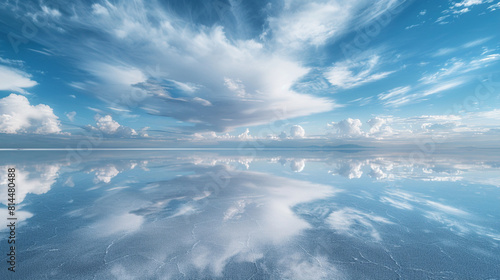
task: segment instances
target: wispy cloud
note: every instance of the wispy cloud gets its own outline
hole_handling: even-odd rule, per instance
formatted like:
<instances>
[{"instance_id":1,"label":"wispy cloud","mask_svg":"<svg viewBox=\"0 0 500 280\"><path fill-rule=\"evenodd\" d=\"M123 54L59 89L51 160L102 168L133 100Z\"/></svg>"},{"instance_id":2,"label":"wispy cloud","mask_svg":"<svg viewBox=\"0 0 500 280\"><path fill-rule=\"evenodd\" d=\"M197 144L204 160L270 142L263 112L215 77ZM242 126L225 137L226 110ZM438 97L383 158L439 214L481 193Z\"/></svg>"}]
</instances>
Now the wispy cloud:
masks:
<instances>
[{"instance_id":1,"label":"wispy cloud","mask_svg":"<svg viewBox=\"0 0 500 280\"><path fill-rule=\"evenodd\" d=\"M32 80L32 76L29 74L17 69L5 66L0 65L0 90L11 91L17 92L23 94L30 94L25 89L30 88L38 84L36 81Z\"/></svg>"},{"instance_id":2,"label":"wispy cloud","mask_svg":"<svg viewBox=\"0 0 500 280\"><path fill-rule=\"evenodd\" d=\"M460 50L462 50L482 45L483 44L492 39L492 37L485 37L487 38L482 38L468 42L462 45L457 47L447 48L442 48L437 51L433 56L437 57L438 56L442 56L451 54Z\"/></svg>"},{"instance_id":3,"label":"wispy cloud","mask_svg":"<svg viewBox=\"0 0 500 280\"><path fill-rule=\"evenodd\" d=\"M467 82L472 78L466 75L473 71L487 67L494 64L500 60L500 54L489 54L485 53L480 56L467 60L456 58L450 59L440 66L439 70L432 73L427 73L421 76L416 85L399 87L393 89L378 95L378 99L384 106L391 107L397 107L421 101L428 96L447 91L451 89L456 88ZM485 39L473 41L465 45L477 45Z\"/></svg>"},{"instance_id":4,"label":"wispy cloud","mask_svg":"<svg viewBox=\"0 0 500 280\"><path fill-rule=\"evenodd\" d=\"M308 115L333 110L337 105L332 99L299 93L291 89L294 83L310 71L294 59L273 52L273 50L252 39L244 40L233 40L222 26L197 26L159 7L139 1L131 6L127 1L119 4L100 3L92 4L91 14L82 2L74 5L82 7L67 11L71 17L53 15L51 20L64 28L66 34L82 28L86 30L88 40L77 44L66 36L55 32L44 38L35 38L43 44L74 59L79 67L93 76L92 83L73 83L77 88L90 92L111 107L138 108L148 108L147 113L174 118L196 124L189 129L196 131L226 131L237 127L264 124L274 120ZM132 53L139 53L141 57L128 55Z\"/></svg>"},{"instance_id":5,"label":"wispy cloud","mask_svg":"<svg viewBox=\"0 0 500 280\"><path fill-rule=\"evenodd\" d=\"M344 89L347 89L355 87L368 83L383 79L396 71L382 71L378 72L376 71L380 66L380 56L376 55L372 55L366 58L360 58L356 60L348 60L336 63L324 74L327 79L333 86Z\"/></svg>"}]
</instances>

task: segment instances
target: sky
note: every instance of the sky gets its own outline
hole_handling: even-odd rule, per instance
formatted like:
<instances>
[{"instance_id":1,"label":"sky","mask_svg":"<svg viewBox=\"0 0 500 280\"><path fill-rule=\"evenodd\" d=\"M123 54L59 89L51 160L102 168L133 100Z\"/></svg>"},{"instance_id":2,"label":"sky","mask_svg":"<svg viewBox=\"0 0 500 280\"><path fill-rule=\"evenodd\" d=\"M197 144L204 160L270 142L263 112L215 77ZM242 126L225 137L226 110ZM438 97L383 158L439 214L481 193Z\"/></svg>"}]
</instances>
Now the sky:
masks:
<instances>
[{"instance_id":1,"label":"sky","mask_svg":"<svg viewBox=\"0 0 500 280\"><path fill-rule=\"evenodd\" d=\"M1 148L75 147L235 147L245 142L259 142L261 146L283 147L316 145L321 146L349 143L371 146L419 143L450 143L463 146L489 147L498 146L500 124L500 2L495 0L431 1L392 0L310 1L297 0L271 1L220 0L212 1L137 1L3 1L0 5L0 143Z\"/></svg>"}]
</instances>

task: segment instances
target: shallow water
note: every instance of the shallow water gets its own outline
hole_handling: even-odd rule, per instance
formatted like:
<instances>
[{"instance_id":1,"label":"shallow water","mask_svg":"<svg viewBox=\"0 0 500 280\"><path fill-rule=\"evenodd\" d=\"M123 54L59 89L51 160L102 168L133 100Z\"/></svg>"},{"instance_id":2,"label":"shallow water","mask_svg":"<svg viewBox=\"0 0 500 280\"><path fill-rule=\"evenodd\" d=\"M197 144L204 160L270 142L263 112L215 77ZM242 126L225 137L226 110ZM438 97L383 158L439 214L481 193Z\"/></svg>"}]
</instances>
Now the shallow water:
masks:
<instances>
[{"instance_id":1,"label":"shallow water","mask_svg":"<svg viewBox=\"0 0 500 280\"><path fill-rule=\"evenodd\" d=\"M2 186L0 219L7 223L7 168L16 168L16 273L7 272L8 229L4 227L1 233L2 279L167 279L498 279L500 272L500 159L496 151L452 152L426 155L417 160L406 154L372 151L352 151L348 153L336 151L259 151L255 153L236 151L97 151L76 157L68 156L68 152L17 151L0 153L0 177Z\"/></svg>"}]
</instances>

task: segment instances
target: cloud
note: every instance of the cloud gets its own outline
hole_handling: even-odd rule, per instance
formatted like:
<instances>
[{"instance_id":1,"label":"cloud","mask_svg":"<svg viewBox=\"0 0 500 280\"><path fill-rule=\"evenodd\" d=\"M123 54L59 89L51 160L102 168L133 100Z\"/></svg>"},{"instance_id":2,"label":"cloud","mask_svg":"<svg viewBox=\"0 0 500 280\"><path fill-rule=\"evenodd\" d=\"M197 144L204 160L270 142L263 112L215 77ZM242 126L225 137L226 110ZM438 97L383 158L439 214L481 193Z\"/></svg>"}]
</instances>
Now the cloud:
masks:
<instances>
[{"instance_id":1,"label":"cloud","mask_svg":"<svg viewBox=\"0 0 500 280\"><path fill-rule=\"evenodd\" d=\"M494 54L483 53L482 55L468 59L469 60L454 58L447 60L437 71L430 73L424 73L415 85L399 87L393 89L387 92L379 94L378 98L384 106L391 107L399 107L424 100L428 96L443 92L461 86L474 78L467 74L471 72L488 67L496 63L500 60L500 54L492 53ZM472 41L461 46L465 48L478 45L490 39L484 38L478 40Z\"/></svg>"},{"instance_id":2,"label":"cloud","mask_svg":"<svg viewBox=\"0 0 500 280\"><path fill-rule=\"evenodd\" d=\"M378 72L374 72L379 66L380 57L377 55L373 55L367 58L355 60L348 60L335 63L325 74L325 76L331 85L344 89L348 89L385 78L395 71Z\"/></svg>"},{"instance_id":3,"label":"cloud","mask_svg":"<svg viewBox=\"0 0 500 280\"><path fill-rule=\"evenodd\" d=\"M67 113L66 116L72 123L74 120L75 115L76 117L76 112L74 111Z\"/></svg>"},{"instance_id":4,"label":"cloud","mask_svg":"<svg viewBox=\"0 0 500 280\"><path fill-rule=\"evenodd\" d=\"M469 12L476 6L492 3L495 0L462 0L464 1L457 2L453 2L451 6L447 9L442 12L444 13L451 13L456 15L460 15ZM491 5L487 8L491 11L494 11L495 9L490 7L495 5L496 4L492 5Z\"/></svg>"},{"instance_id":5,"label":"cloud","mask_svg":"<svg viewBox=\"0 0 500 280\"><path fill-rule=\"evenodd\" d=\"M293 125L290 129L290 134L292 138L303 138L305 135L305 130L299 125Z\"/></svg>"},{"instance_id":6,"label":"cloud","mask_svg":"<svg viewBox=\"0 0 500 280\"><path fill-rule=\"evenodd\" d=\"M31 75L19 70L12 68L0 65L0 90L17 92L23 94L30 94L24 89L30 88L38 84L36 81L31 80Z\"/></svg>"},{"instance_id":7,"label":"cloud","mask_svg":"<svg viewBox=\"0 0 500 280\"><path fill-rule=\"evenodd\" d=\"M334 130L334 132L333 136L336 137L341 138L345 138L360 137L365 135L361 128L362 124L362 123L359 119L355 119L350 118L337 122L332 122L327 125Z\"/></svg>"},{"instance_id":8,"label":"cloud","mask_svg":"<svg viewBox=\"0 0 500 280\"><path fill-rule=\"evenodd\" d=\"M0 63L8 65L13 65L19 67L20 67L24 66L25 62L21 60L19 60L4 58L0 57Z\"/></svg>"},{"instance_id":9,"label":"cloud","mask_svg":"<svg viewBox=\"0 0 500 280\"><path fill-rule=\"evenodd\" d=\"M241 140L249 140L253 138L250 134L250 132L248 128L246 128L245 132L241 133L243 134L238 135L238 139Z\"/></svg>"},{"instance_id":10,"label":"cloud","mask_svg":"<svg viewBox=\"0 0 500 280\"><path fill-rule=\"evenodd\" d=\"M392 89L385 93L382 93L378 95L378 99L385 102L385 104L389 105L390 104L396 100L402 96L407 93L411 90L411 86L407 86L403 87L399 87Z\"/></svg>"},{"instance_id":11,"label":"cloud","mask_svg":"<svg viewBox=\"0 0 500 280\"><path fill-rule=\"evenodd\" d=\"M332 0L320 1L308 1L295 0L291 1L286 1L283 8L274 16L268 17L268 29L264 31L261 37L269 40L287 50L296 50L301 51L305 48L310 47L317 47L323 45L329 41L335 40L348 32L365 26L377 19L384 13L389 13L395 8L401 4L396 1L385 0L381 1L376 1L356 0L345 2Z\"/></svg>"},{"instance_id":12,"label":"cloud","mask_svg":"<svg viewBox=\"0 0 500 280\"><path fill-rule=\"evenodd\" d=\"M50 190L52 186L57 180L60 174L61 166L60 164L39 164L31 165L26 166L22 165L10 165L9 168L15 167L16 171L16 186L23 186L16 189L16 194L15 199L18 204L24 201L24 200L28 194L36 194L38 195L46 193ZM0 175L1 182L7 182L7 173L5 173ZM0 203L7 205L8 203L7 198L9 197L5 196L0 199ZM2 166L2 169L7 170L7 166Z\"/></svg>"},{"instance_id":13,"label":"cloud","mask_svg":"<svg viewBox=\"0 0 500 280\"><path fill-rule=\"evenodd\" d=\"M500 2L497 3L492 5L487 8L491 11L496 11L494 10L500 9Z\"/></svg>"},{"instance_id":14,"label":"cloud","mask_svg":"<svg viewBox=\"0 0 500 280\"><path fill-rule=\"evenodd\" d=\"M119 137L123 138L134 137L149 137L145 132L146 129L142 129L139 133L135 130L129 127L121 125L117 122L109 115L102 116L98 114L95 117L96 127L88 125L85 129L93 130L97 130L101 132L106 136L111 137Z\"/></svg>"},{"instance_id":15,"label":"cloud","mask_svg":"<svg viewBox=\"0 0 500 280\"><path fill-rule=\"evenodd\" d=\"M442 141L445 139L468 139L466 137L477 137L484 134L485 139L489 139L486 134L491 131L493 132L498 127L498 123L500 116L499 110L490 110L492 111L475 112L459 115L425 115L410 117L377 116L365 122L369 129L363 130L363 124L362 120L349 118L338 122L333 122L327 125L333 132L328 135L332 138L338 138L342 139L351 138L356 138L384 140L392 141L397 140L413 141L416 139L424 137L433 141Z\"/></svg>"},{"instance_id":16,"label":"cloud","mask_svg":"<svg viewBox=\"0 0 500 280\"><path fill-rule=\"evenodd\" d=\"M466 61L457 58L453 58L444 63L440 69L434 73L425 75L421 77L419 81L425 84L436 83L441 82L444 78L455 77L469 72L487 67L500 60L500 54L485 54Z\"/></svg>"},{"instance_id":17,"label":"cloud","mask_svg":"<svg viewBox=\"0 0 500 280\"><path fill-rule=\"evenodd\" d=\"M39 43L75 59L77 67L90 74L90 79L79 86L97 97L111 107L140 108L151 114L173 118L195 125L179 127L190 132L224 132L240 127L264 124L279 120L330 111L338 106L333 99L298 92L292 89L293 85L310 71L297 57L289 57L271 44L265 45L257 40L236 38L231 32L231 26L224 27L222 22L205 25L191 22L154 3L120 1L116 4L102 3L88 4L81 2L75 3L73 9L62 12L63 16L50 19L56 24L63 27L67 35L84 29L89 40L77 43L69 37L57 32L35 38ZM66 11L72 17L64 17ZM129 55L140 52L141 56Z\"/></svg>"},{"instance_id":18,"label":"cloud","mask_svg":"<svg viewBox=\"0 0 500 280\"><path fill-rule=\"evenodd\" d=\"M454 4L453 6L456 7L468 7L485 3L490 3L494 0L463 0L463 1L455 3Z\"/></svg>"},{"instance_id":19,"label":"cloud","mask_svg":"<svg viewBox=\"0 0 500 280\"><path fill-rule=\"evenodd\" d=\"M375 117L375 118L368 120L367 123L370 127L369 133L372 135L377 134L383 133L386 134L392 134L392 128L388 126L388 119L381 118L379 117Z\"/></svg>"},{"instance_id":20,"label":"cloud","mask_svg":"<svg viewBox=\"0 0 500 280\"><path fill-rule=\"evenodd\" d=\"M493 37L485 37L487 38L482 38L468 42L464 44L457 47L447 48L442 48L437 51L433 56L441 56L450 54L457 51L466 49L478 46L490 40Z\"/></svg>"},{"instance_id":21,"label":"cloud","mask_svg":"<svg viewBox=\"0 0 500 280\"><path fill-rule=\"evenodd\" d=\"M109 15L108 9L105 7L97 3L93 3L95 4L92 4L92 13L98 15Z\"/></svg>"},{"instance_id":22,"label":"cloud","mask_svg":"<svg viewBox=\"0 0 500 280\"><path fill-rule=\"evenodd\" d=\"M106 183L110 183L113 178L117 176L120 172L114 165L110 164L108 164L108 165L94 169L91 170L91 172L95 172L94 184L95 183L103 182Z\"/></svg>"},{"instance_id":23,"label":"cloud","mask_svg":"<svg viewBox=\"0 0 500 280\"><path fill-rule=\"evenodd\" d=\"M302 172L305 167L305 160L303 159L295 159L290 162L290 167L293 172Z\"/></svg>"},{"instance_id":24,"label":"cloud","mask_svg":"<svg viewBox=\"0 0 500 280\"><path fill-rule=\"evenodd\" d=\"M52 108L43 104L35 105L31 105L27 98L21 95L11 94L8 96L0 99L0 133L16 134L20 133L51 134L60 133L61 131L59 118L54 114Z\"/></svg>"},{"instance_id":25,"label":"cloud","mask_svg":"<svg viewBox=\"0 0 500 280\"><path fill-rule=\"evenodd\" d=\"M347 207L333 212L327 217L326 221L330 226L333 229L339 233L351 236L363 237L370 236L375 241L381 241L381 237L379 232L376 228L378 224L394 224L385 218L368 213L355 209Z\"/></svg>"},{"instance_id":26,"label":"cloud","mask_svg":"<svg viewBox=\"0 0 500 280\"><path fill-rule=\"evenodd\" d=\"M113 120L111 116L107 115L103 117L97 117L96 120L96 124L98 129L107 134L113 134L117 132L117 131L121 126L120 124Z\"/></svg>"}]
</instances>

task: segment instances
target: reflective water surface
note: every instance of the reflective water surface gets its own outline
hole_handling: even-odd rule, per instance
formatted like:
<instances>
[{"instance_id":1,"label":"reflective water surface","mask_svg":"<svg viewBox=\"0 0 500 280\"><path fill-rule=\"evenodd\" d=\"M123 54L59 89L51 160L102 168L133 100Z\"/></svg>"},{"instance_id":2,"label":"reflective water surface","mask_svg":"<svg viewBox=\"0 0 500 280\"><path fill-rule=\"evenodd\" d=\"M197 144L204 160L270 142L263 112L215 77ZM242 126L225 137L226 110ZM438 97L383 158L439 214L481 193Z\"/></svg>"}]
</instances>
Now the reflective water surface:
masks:
<instances>
[{"instance_id":1,"label":"reflective water surface","mask_svg":"<svg viewBox=\"0 0 500 280\"><path fill-rule=\"evenodd\" d=\"M69 157L67 152L18 152L1 152L0 175L2 187L0 219L7 222L6 193L7 168L16 168L18 226L16 236L17 260L15 277L6 270L7 228L2 228L0 244L2 255L2 279L500 279L500 153L493 151L476 151L435 154L416 159L404 154L369 151L348 153L334 152L261 151L245 155L239 152L166 151L152 152L95 151L79 158Z\"/></svg>"}]
</instances>

